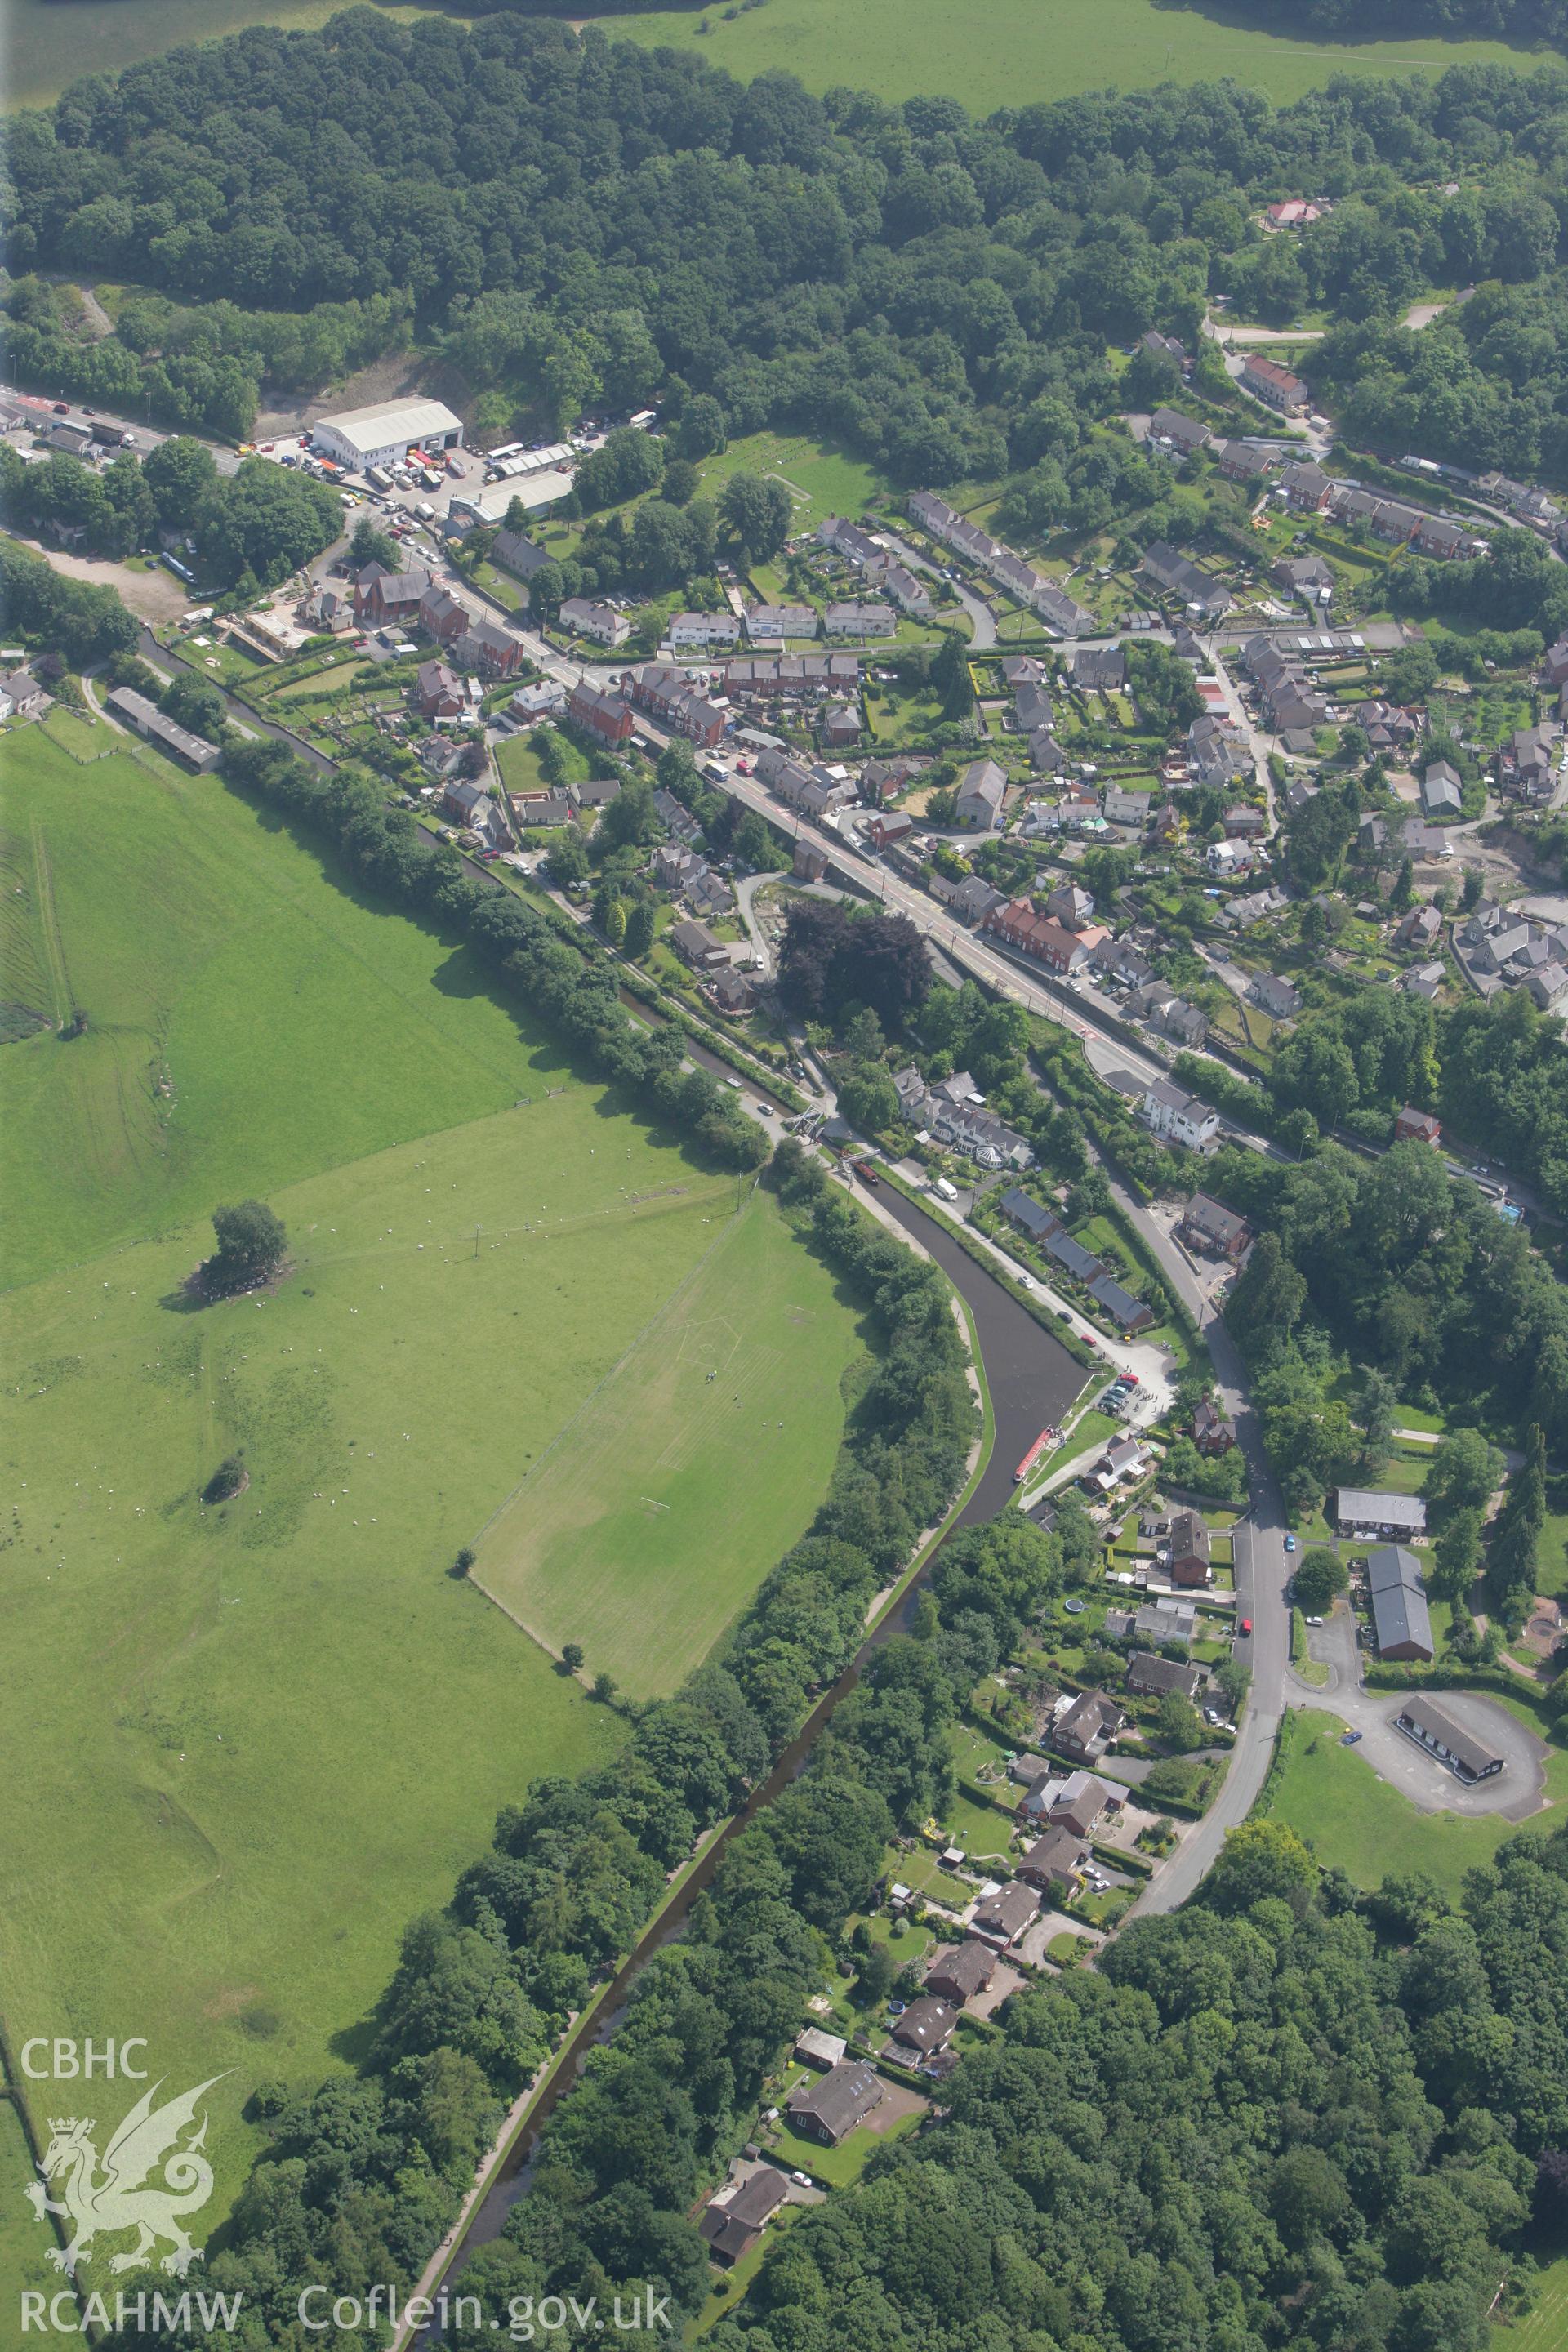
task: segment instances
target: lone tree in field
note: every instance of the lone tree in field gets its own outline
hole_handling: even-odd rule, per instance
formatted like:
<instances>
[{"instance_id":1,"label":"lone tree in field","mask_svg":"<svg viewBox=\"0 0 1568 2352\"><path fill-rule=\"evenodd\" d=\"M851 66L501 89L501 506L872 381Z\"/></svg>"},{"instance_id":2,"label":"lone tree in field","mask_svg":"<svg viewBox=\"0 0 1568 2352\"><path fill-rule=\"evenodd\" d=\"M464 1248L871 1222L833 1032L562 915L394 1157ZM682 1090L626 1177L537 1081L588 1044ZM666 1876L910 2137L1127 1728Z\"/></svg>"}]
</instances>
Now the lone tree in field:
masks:
<instances>
[{"instance_id":1,"label":"lone tree in field","mask_svg":"<svg viewBox=\"0 0 1568 2352\"><path fill-rule=\"evenodd\" d=\"M476 1563L476 1554L471 1548L465 1546L458 1550L447 1574L455 1580L460 1580L467 1578Z\"/></svg>"},{"instance_id":2,"label":"lone tree in field","mask_svg":"<svg viewBox=\"0 0 1568 2352\"><path fill-rule=\"evenodd\" d=\"M585 1654L582 1645L575 1642L568 1642L563 1645L562 1653L562 1665L568 1674L576 1675L583 1667Z\"/></svg>"},{"instance_id":3,"label":"lone tree in field","mask_svg":"<svg viewBox=\"0 0 1568 2352\"><path fill-rule=\"evenodd\" d=\"M284 1261L287 1245L286 1229L281 1220L262 1202L251 1200L237 1204L217 1207L212 1221L219 1246L215 1255L205 1263L202 1271L203 1285L210 1293L226 1294L248 1288L277 1275Z\"/></svg>"}]
</instances>

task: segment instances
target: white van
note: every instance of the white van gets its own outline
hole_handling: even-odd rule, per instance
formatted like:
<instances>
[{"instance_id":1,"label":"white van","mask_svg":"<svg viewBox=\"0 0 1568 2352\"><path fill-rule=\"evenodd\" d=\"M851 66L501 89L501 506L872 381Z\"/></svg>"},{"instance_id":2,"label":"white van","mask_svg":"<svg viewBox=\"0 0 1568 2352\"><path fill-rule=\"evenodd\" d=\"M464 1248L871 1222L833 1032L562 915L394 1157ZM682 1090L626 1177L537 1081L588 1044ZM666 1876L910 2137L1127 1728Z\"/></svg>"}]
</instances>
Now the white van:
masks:
<instances>
[{"instance_id":1,"label":"white van","mask_svg":"<svg viewBox=\"0 0 1568 2352\"><path fill-rule=\"evenodd\" d=\"M941 1199L949 1203L956 1203L958 1197L957 1190L948 1179L939 1176L932 1180L931 1190Z\"/></svg>"}]
</instances>

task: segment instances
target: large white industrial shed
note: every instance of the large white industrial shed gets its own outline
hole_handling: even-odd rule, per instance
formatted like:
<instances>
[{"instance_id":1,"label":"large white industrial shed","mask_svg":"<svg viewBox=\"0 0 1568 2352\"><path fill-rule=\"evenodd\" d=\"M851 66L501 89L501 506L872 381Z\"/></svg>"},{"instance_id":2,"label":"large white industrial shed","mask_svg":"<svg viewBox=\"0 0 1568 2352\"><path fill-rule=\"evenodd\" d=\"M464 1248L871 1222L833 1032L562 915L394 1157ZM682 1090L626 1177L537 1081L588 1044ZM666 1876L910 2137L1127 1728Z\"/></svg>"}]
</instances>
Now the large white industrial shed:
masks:
<instances>
[{"instance_id":1,"label":"large white industrial shed","mask_svg":"<svg viewBox=\"0 0 1568 2352\"><path fill-rule=\"evenodd\" d=\"M410 448L444 449L462 445L463 422L440 402L423 399L406 399L372 406L318 421L311 429L311 442L318 451L355 470L402 460Z\"/></svg>"}]
</instances>

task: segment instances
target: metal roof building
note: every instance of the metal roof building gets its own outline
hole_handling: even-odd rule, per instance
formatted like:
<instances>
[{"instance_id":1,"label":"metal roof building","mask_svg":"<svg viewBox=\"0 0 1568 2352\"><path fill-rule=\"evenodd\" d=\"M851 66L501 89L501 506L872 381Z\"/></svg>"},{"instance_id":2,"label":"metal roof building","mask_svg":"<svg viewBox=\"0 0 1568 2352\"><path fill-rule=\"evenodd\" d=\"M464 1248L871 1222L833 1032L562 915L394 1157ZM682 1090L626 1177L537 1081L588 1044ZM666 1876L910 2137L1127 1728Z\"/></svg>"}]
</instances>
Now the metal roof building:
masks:
<instances>
[{"instance_id":1,"label":"metal roof building","mask_svg":"<svg viewBox=\"0 0 1568 2352\"><path fill-rule=\"evenodd\" d=\"M1496 1749L1472 1735L1449 1714L1423 1696L1408 1700L1395 1718L1396 1727L1444 1762L1458 1779L1468 1785L1503 1771L1505 1759Z\"/></svg>"},{"instance_id":2,"label":"metal roof building","mask_svg":"<svg viewBox=\"0 0 1568 2352\"><path fill-rule=\"evenodd\" d=\"M441 402L425 399L406 399L377 404L320 420L311 427L311 443L318 450L357 471L369 466L401 461L411 448L444 449L461 446L463 430L462 421Z\"/></svg>"}]
</instances>

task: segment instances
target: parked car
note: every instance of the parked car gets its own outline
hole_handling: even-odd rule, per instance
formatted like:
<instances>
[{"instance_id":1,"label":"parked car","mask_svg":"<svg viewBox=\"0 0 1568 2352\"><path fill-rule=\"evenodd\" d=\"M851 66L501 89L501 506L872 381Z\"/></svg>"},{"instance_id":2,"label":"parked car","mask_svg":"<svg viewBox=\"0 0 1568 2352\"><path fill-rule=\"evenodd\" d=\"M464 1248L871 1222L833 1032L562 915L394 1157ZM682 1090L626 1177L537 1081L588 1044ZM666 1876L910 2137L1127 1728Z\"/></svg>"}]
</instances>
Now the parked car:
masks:
<instances>
[{"instance_id":1,"label":"parked car","mask_svg":"<svg viewBox=\"0 0 1568 2352\"><path fill-rule=\"evenodd\" d=\"M1239 1621L1238 1631L1243 1637L1250 1637L1253 1633L1253 1622L1248 1618L1243 1618Z\"/></svg>"},{"instance_id":2,"label":"parked car","mask_svg":"<svg viewBox=\"0 0 1568 2352\"><path fill-rule=\"evenodd\" d=\"M1284 1549L1287 1554L1294 1554L1298 1548L1297 1538L1292 1534L1287 1534L1284 1539Z\"/></svg>"},{"instance_id":3,"label":"parked car","mask_svg":"<svg viewBox=\"0 0 1568 2352\"><path fill-rule=\"evenodd\" d=\"M1340 1744L1347 1747L1358 1744L1362 1739L1363 1736L1360 1730L1353 1729L1348 1731L1342 1736Z\"/></svg>"}]
</instances>

